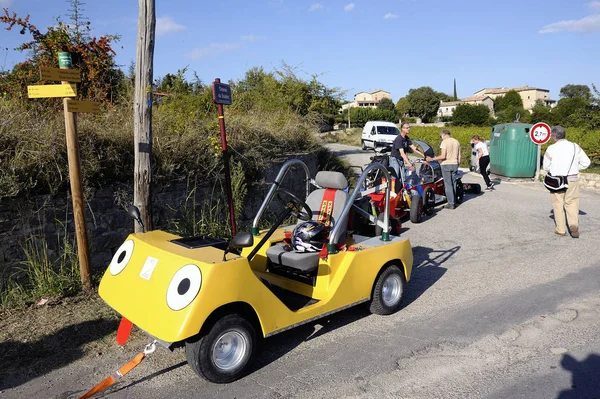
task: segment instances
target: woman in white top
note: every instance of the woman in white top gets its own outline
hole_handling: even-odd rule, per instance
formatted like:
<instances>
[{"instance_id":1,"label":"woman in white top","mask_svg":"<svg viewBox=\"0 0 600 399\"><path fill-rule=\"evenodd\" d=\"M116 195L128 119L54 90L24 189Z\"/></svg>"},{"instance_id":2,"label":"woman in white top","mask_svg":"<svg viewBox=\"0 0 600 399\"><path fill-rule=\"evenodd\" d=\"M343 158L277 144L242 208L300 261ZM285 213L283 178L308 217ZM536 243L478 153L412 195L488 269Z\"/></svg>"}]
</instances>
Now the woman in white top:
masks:
<instances>
[{"instance_id":1,"label":"woman in white top","mask_svg":"<svg viewBox=\"0 0 600 399\"><path fill-rule=\"evenodd\" d=\"M491 190L494 184L491 182L487 172L487 168L490 162L489 154L489 150L484 140L478 135L474 135L472 138L472 141L475 145L474 149L477 151L477 155L476 160L479 164L480 172L483 177L487 187L486 188L487 190Z\"/></svg>"}]
</instances>

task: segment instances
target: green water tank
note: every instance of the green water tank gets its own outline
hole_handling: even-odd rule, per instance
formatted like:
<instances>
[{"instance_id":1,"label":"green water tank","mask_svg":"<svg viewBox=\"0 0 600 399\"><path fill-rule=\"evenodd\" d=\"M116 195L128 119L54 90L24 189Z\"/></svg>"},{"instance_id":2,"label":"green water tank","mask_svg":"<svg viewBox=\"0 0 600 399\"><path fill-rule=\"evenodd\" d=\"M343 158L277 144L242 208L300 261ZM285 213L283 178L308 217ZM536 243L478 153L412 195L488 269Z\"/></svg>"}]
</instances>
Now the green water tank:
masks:
<instances>
[{"instance_id":1,"label":"green water tank","mask_svg":"<svg viewBox=\"0 0 600 399\"><path fill-rule=\"evenodd\" d=\"M534 125L516 122L512 123L500 124L493 126L490 137L490 169L491 173L508 177L513 177L530 178L534 176L536 169L537 145L532 142L529 135L530 129Z\"/></svg>"}]
</instances>

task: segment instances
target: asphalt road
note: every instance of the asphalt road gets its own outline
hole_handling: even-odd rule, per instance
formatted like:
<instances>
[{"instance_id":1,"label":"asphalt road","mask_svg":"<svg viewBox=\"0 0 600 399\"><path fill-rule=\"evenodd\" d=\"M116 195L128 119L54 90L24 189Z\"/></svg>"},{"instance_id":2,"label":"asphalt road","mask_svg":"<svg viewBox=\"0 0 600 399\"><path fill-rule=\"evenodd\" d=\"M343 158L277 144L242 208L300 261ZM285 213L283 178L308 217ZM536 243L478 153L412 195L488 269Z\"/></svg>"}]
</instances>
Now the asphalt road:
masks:
<instances>
[{"instance_id":1,"label":"asphalt road","mask_svg":"<svg viewBox=\"0 0 600 399\"><path fill-rule=\"evenodd\" d=\"M480 398L600 398L600 194L581 191L580 222L581 239L555 236L549 194L539 183L526 182L518 183L498 182L496 190L475 196L467 194L464 203L454 210L437 208L435 213L420 224L404 222L401 235L411 241L414 253L414 274L407 286L403 309L391 316L374 316L360 306L266 340L255 370L245 378L227 385L216 385L197 378L186 364L184 352L159 350L105 393L108 398ZM92 358L83 359L0 394L4 398L64 398L77 397L132 357L141 348L129 348ZM370 155L352 147L331 145L357 165L365 165ZM468 173L463 181L483 183L481 176Z\"/></svg>"}]
</instances>

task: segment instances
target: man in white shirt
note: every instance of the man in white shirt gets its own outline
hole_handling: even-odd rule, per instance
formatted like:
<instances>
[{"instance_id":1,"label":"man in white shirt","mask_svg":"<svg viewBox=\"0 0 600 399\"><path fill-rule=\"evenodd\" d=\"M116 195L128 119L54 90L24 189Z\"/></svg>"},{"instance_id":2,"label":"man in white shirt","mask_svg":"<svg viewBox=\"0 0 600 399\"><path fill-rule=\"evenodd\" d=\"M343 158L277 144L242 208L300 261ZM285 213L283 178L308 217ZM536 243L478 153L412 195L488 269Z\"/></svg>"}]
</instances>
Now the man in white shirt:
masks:
<instances>
[{"instance_id":1,"label":"man in white shirt","mask_svg":"<svg viewBox=\"0 0 600 399\"><path fill-rule=\"evenodd\" d=\"M555 176L568 176L568 187L566 191L550 193L554 212L554 217L556 225L555 234L562 236L566 236L566 223L568 222L569 229L573 238L579 238L580 234L578 217L579 213L579 188L578 177L579 171L587 168L590 164L590 160L583 150L577 144L567 141L565 129L561 126L556 126L551 129L551 137L555 143L548 147L544 155L543 166L544 170Z\"/></svg>"}]
</instances>

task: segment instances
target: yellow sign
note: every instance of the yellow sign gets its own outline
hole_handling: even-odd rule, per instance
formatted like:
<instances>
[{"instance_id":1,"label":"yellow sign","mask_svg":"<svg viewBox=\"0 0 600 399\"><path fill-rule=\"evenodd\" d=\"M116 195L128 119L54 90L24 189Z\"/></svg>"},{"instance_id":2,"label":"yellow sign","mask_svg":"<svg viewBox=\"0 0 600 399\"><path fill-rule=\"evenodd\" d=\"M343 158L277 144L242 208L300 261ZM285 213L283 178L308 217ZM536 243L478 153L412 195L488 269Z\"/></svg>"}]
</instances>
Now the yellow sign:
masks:
<instances>
[{"instance_id":1,"label":"yellow sign","mask_svg":"<svg viewBox=\"0 0 600 399\"><path fill-rule=\"evenodd\" d=\"M76 88L75 84L71 84L67 85L58 84L56 85L36 85L28 86L28 98L38 98L61 97L74 97L77 95Z\"/></svg>"},{"instance_id":2,"label":"yellow sign","mask_svg":"<svg viewBox=\"0 0 600 399\"><path fill-rule=\"evenodd\" d=\"M66 102L67 108L67 112L92 113L100 113L100 103L87 101L70 100Z\"/></svg>"},{"instance_id":3,"label":"yellow sign","mask_svg":"<svg viewBox=\"0 0 600 399\"><path fill-rule=\"evenodd\" d=\"M63 81L76 82L81 82L80 73L78 69L62 69L47 67L41 67L41 80Z\"/></svg>"}]
</instances>

